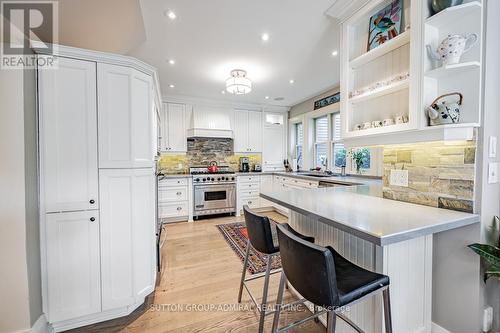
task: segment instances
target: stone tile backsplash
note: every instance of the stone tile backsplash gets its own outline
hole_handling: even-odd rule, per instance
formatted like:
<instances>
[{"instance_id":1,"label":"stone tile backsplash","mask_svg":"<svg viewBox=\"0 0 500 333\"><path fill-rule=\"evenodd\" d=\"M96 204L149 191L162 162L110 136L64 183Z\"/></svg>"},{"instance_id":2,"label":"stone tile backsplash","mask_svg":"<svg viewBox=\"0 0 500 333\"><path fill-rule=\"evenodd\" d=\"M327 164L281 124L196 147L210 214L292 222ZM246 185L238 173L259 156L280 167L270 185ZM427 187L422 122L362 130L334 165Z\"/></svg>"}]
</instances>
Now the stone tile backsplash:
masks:
<instances>
[{"instance_id":1,"label":"stone tile backsplash","mask_svg":"<svg viewBox=\"0 0 500 333\"><path fill-rule=\"evenodd\" d=\"M383 194L384 198L467 212L473 212L474 194L475 160L476 141L462 141L458 142L436 142L402 145L384 145L383 166L384 171L383 180ZM390 174L391 169L401 169L408 170L409 187L394 186L389 184Z\"/></svg>"},{"instance_id":2,"label":"stone tile backsplash","mask_svg":"<svg viewBox=\"0 0 500 333\"><path fill-rule=\"evenodd\" d=\"M239 167L239 158L245 156L249 158L251 168L256 163L262 164L261 153L241 154L243 153L234 153L234 143L232 139L222 138L190 138L187 142L187 154L166 154L162 155L158 163L159 169L163 172L171 174L182 173L187 173L190 166L208 166L211 161L215 161L220 165L229 166L233 171L238 171Z\"/></svg>"}]
</instances>

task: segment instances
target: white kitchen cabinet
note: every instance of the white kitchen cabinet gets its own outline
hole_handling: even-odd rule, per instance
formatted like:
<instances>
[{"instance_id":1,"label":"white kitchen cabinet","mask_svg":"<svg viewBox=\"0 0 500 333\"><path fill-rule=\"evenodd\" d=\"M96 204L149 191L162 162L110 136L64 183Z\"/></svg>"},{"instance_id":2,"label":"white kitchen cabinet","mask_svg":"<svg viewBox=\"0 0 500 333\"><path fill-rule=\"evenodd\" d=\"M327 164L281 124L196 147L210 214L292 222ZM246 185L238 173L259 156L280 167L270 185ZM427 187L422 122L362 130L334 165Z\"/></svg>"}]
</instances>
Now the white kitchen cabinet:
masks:
<instances>
[{"instance_id":1,"label":"white kitchen cabinet","mask_svg":"<svg viewBox=\"0 0 500 333\"><path fill-rule=\"evenodd\" d=\"M158 190L158 205L159 217L165 222L172 222L192 219L192 213L190 213L190 208L192 205L192 193L188 178L166 178L159 181Z\"/></svg>"},{"instance_id":2,"label":"white kitchen cabinet","mask_svg":"<svg viewBox=\"0 0 500 333\"><path fill-rule=\"evenodd\" d=\"M42 191L44 191L44 200L43 213L53 212L98 209L98 164L97 141L97 126L95 62L64 58L60 57L58 61L58 70L42 69L38 70L39 88L38 92L40 115L40 138Z\"/></svg>"},{"instance_id":3,"label":"white kitchen cabinet","mask_svg":"<svg viewBox=\"0 0 500 333\"><path fill-rule=\"evenodd\" d=\"M162 143L162 151L169 152L187 152L187 108L185 104L171 103L164 103L162 122L162 133L163 138Z\"/></svg>"},{"instance_id":4,"label":"white kitchen cabinet","mask_svg":"<svg viewBox=\"0 0 500 333\"><path fill-rule=\"evenodd\" d=\"M102 278L102 309L107 310L127 306L135 303L154 290L154 262L155 258L154 245L155 228L154 205L154 176L151 169L104 169L100 171L101 223L101 256Z\"/></svg>"},{"instance_id":5,"label":"white kitchen cabinet","mask_svg":"<svg viewBox=\"0 0 500 333\"><path fill-rule=\"evenodd\" d=\"M255 153L262 152L262 129L263 125L262 120L262 112L239 110L235 110L234 133L234 152L250 153L248 152Z\"/></svg>"},{"instance_id":6,"label":"white kitchen cabinet","mask_svg":"<svg viewBox=\"0 0 500 333\"><path fill-rule=\"evenodd\" d=\"M76 317L97 313L101 311L100 263L99 236L99 216L98 211L83 211L79 212L54 213L45 215L46 256L48 300L48 322L61 321Z\"/></svg>"},{"instance_id":7,"label":"white kitchen cabinet","mask_svg":"<svg viewBox=\"0 0 500 333\"><path fill-rule=\"evenodd\" d=\"M280 118L282 120L284 116L282 114L270 113L265 113L265 121L263 129L263 142L264 142L262 151L263 167L263 171L283 171L284 167L283 162L286 157L286 146L287 138L286 127L283 121L279 122Z\"/></svg>"},{"instance_id":8,"label":"white kitchen cabinet","mask_svg":"<svg viewBox=\"0 0 500 333\"><path fill-rule=\"evenodd\" d=\"M152 80L151 76L129 67L98 63L97 70L99 135L99 168L131 168L152 167L154 162L153 157L152 127L153 121L152 92Z\"/></svg>"}]
</instances>

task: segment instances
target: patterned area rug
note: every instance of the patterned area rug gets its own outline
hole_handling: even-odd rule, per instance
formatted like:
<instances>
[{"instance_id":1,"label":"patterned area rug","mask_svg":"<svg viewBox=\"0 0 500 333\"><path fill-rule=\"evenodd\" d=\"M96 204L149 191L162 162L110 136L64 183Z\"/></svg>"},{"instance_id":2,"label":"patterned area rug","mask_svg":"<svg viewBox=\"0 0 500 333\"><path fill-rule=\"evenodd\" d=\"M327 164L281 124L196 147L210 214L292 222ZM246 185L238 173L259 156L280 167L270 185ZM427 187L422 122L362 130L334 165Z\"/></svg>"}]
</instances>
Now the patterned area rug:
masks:
<instances>
[{"instance_id":1,"label":"patterned area rug","mask_svg":"<svg viewBox=\"0 0 500 333\"><path fill-rule=\"evenodd\" d=\"M243 263L247 248L248 234L247 229L244 222L234 222L236 223L221 224L216 226L224 237L226 241ZM265 272L266 266L267 255L264 254L256 250L252 247L250 250L249 261L247 268L250 274ZM281 261L279 255L276 255L272 261L272 270L281 268ZM272 219L270 223L276 223Z\"/></svg>"}]
</instances>

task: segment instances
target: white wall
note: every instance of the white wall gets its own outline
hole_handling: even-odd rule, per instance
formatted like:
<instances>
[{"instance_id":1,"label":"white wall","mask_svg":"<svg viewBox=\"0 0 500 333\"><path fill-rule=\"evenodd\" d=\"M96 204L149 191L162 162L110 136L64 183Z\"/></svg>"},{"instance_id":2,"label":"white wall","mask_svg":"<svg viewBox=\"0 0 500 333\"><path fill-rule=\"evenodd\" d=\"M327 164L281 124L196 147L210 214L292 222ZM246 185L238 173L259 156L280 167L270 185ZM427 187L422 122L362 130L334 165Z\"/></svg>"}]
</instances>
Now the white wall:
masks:
<instances>
[{"instance_id":1,"label":"white wall","mask_svg":"<svg viewBox=\"0 0 500 333\"><path fill-rule=\"evenodd\" d=\"M29 330L42 313L40 278L40 259L38 221L38 199L36 173L36 121L33 71L25 72L18 70L0 70L0 151L2 158L0 165L0 251L0 327L0 332L15 332ZM22 77L26 74L26 80Z\"/></svg>"},{"instance_id":2,"label":"white wall","mask_svg":"<svg viewBox=\"0 0 500 333\"><path fill-rule=\"evenodd\" d=\"M292 107L291 108L289 112L289 117L292 118L305 113L310 112L314 110L314 102L319 99L332 95L340 91L340 87L339 86L331 89L317 96L311 98Z\"/></svg>"}]
</instances>

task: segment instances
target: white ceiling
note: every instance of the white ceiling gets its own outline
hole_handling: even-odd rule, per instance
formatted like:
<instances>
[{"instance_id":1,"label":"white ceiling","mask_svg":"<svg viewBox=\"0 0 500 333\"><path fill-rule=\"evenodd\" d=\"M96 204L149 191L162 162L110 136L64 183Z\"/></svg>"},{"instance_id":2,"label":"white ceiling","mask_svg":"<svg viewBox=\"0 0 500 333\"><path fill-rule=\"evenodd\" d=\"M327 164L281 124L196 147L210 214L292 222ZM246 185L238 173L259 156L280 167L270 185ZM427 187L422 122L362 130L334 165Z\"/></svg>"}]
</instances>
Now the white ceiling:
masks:
<instances>
[{"instance_id":1,"label":"white ceiling","mask_svg":"<svg viewBox=\"0 0 500 333\"><path fill-rule=\"evenodd\" d=\"M159 69L163 96L188 96L253 103L291 106L339 84L339 58L331 55L332 50L339 48L340 31L337 23L325 14L333 0L151 0L140 0L147 41L129 53L151 64ZM253 91L245 96L221 95L230 70L236 68L245 69L253 82ZM173 10L178 17L172 21L164 15L167 10ZM265 32L271 36L268 42L263 42L260 35ZM285 97L281 102L274 101L275 97ZM175 65L170 65L167 59L175 59ZM290 78L296 80L292 86L289 82ZM173 83L176 88L168 88ZM265 100L265 96L270 96L270 100Z\"/></svg>"}]
</instances>

